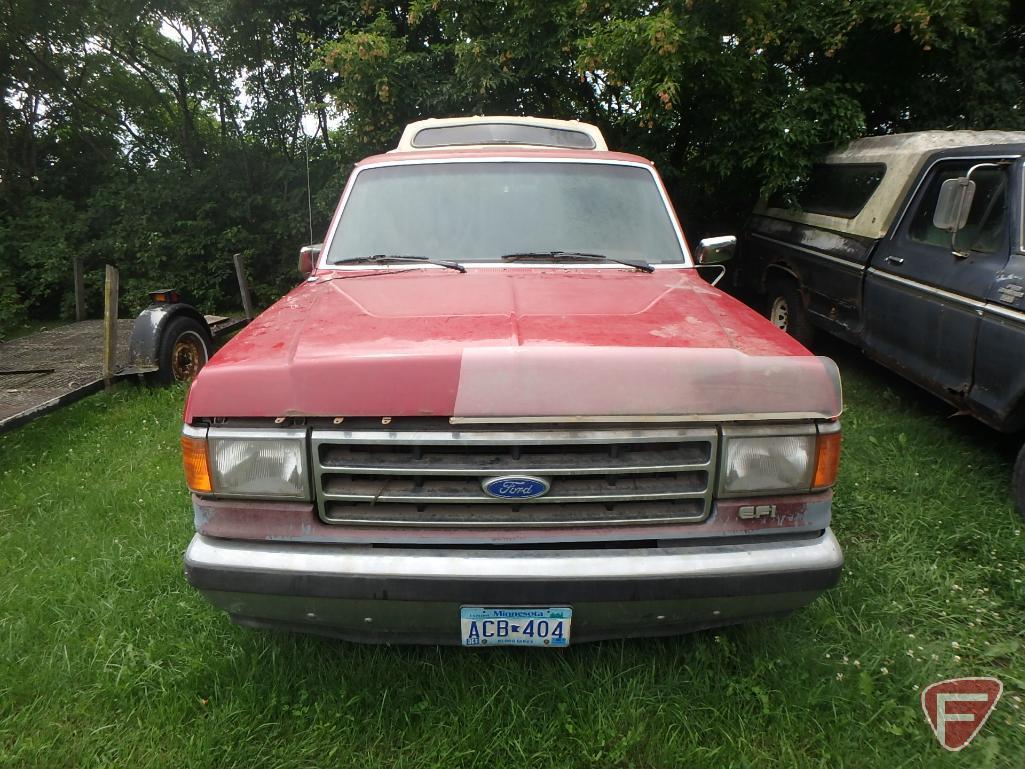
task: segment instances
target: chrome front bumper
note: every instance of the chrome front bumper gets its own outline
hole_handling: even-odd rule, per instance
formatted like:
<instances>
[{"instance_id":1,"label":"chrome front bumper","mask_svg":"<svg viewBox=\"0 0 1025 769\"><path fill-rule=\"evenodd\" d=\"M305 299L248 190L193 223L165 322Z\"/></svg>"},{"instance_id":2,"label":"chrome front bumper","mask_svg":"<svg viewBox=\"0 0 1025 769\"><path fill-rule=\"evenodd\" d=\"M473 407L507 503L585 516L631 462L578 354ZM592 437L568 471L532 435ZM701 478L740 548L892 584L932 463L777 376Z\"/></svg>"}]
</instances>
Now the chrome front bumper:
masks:
<instances>
[{"instance_id":1,"label":"chrome front bumper","mask_svg":"<svg viewBox=\"0 0 1025 769\"><path fill-rule=\"evenodd\" d=\"M195 535L185 555L185 569L189 582L239 623L323 633L357 641L459 644L459 606L573 606L573 642L619 637L667 635L779 614L804 606L838 581L843 562L842 552L830 529L818 537L773 542L611 550L437 550L237 541Z\"/></svg>"}]
</instances>

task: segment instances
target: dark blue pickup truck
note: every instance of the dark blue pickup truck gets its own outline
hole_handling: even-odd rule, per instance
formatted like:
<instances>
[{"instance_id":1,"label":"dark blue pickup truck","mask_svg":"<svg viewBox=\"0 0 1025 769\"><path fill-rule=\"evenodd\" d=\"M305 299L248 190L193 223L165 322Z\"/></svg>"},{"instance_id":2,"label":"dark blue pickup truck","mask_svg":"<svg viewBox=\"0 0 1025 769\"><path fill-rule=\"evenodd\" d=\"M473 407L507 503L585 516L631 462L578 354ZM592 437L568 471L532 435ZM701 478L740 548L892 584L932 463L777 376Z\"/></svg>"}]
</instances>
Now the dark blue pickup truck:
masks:
<instances>
[{"instance_id":1,"label":"dark blue pickup truck","mask_svg":"<svg viewBox=\"0 0 1025 769\"><path fill-rule=\"evenodd\" d=\"M807 345L818 329L858 345L867 355L1001 432L1019 434L1025 431L1025 228L1023 221L1025 132L935 131L859 139L814 167L805 186L795 197L761 201L742 236L734 279L739 291L758 298L771 321ZM1014 465L1014 492L1017 510L1025 516L1025 448Z\"/></svg>"}]
</instances>

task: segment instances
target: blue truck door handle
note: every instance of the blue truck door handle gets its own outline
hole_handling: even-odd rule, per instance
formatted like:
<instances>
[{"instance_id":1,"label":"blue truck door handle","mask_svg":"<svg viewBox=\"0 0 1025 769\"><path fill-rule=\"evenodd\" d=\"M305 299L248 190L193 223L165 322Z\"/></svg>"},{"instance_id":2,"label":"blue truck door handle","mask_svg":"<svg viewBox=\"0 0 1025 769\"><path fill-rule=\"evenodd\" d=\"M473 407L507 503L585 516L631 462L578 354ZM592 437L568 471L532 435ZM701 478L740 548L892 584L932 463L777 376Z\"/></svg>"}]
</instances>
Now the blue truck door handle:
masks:
<instances>
[{"instance_id":1,"label":"blue truck door handle","mask_svg":"<svg viewBox=\"0 0 1025 769\"><path fill-rule=\"evenodd\" d=\"M893 255L885 257L885 260L890 263L896 265L900 265L904 263L904 259L900 257L892 256Z\"/></svg>"}]
</instances>

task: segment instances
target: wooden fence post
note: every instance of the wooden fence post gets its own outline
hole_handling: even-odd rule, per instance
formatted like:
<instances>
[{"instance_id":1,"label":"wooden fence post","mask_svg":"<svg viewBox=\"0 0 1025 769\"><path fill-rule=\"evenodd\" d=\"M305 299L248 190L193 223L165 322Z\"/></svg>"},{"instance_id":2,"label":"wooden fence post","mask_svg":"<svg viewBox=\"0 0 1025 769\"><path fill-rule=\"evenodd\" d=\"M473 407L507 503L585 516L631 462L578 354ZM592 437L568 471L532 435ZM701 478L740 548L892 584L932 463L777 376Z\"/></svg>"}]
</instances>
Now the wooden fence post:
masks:
<instances>
[{"instance_id":1,"label":"wooden fence post","mask_svg":"<svg viewBox=\"0 0 1025 769\"><path fill-rule=\"evenodd\" d=\"M243 306L246 318L251 320L253 316L252 300L245 272L242 254L237 252L233 257L236 273L240 289Z\"/></svg>"},{"instance_id":2,"label":"wooden fence post","mask_svg":"<svg viewBox=\"0 0 1025 769\"><path fill-rule=\"evenodd\" d=\"M76 321L81 321L85 320L86 312L84 290L84 270L83 257L78 256L73 258L74 279L75 307Z\"/></svg>"},{"instance_id":3,"label":"wooden fence post","mask_svg":"<svg viewBox=\"0 0 1025 769\"><path fill-rule=\"evenodd\" d=\"M103 361L103 377L108 388L112 385L115 372L117 345L118 297L119 279L118 269L110 265L106 265L105 270L104 305L104 338Z\"/></svg>"}]
</instances>

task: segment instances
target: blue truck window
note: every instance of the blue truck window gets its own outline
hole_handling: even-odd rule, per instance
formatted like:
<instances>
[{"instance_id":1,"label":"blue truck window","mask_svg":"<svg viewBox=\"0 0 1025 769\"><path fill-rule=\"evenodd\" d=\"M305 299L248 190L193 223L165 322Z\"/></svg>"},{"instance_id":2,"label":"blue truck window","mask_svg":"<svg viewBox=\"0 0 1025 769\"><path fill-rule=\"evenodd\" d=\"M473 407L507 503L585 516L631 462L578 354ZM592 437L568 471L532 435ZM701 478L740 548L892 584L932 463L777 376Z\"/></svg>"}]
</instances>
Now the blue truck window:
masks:
<instances>
[{"instance_id":1,"label":"blue truck window","mask_svg":"<svg viewBox=\"0 0 1025 769\"><path fill-rule=\"evenodd\" d=\"M780 208L798 208L804 212L850 219L858 215L872 196L887 171L884 163L844 163L840 164L815 164L805 182L794 194L778 194L769 200L769 206Z\"/></svg>"},{"instance_id":2,"label":"blue truck window","mask_svg":"<svg viewBox=\"0 0 1025 769\"><path fill-rule=\"evenodd\" d=\"M1002 245L1007 224L1006 199L1007 174L1004 168L985 167L976 170L971 176L976 185L976 192L966 226L958 233L958 247L981 253L995 253ZM945 180L965 175L975 162L959 161L939 164L933 172L911 220L908 233L911 240L949 250L951 241L949 233L933 226L933 215L941 185Z\"/></svg>"}]
</instances>

